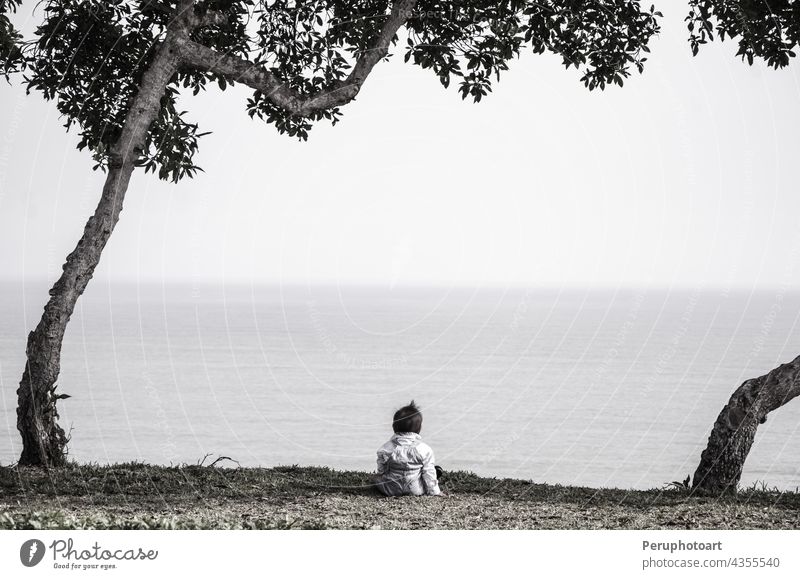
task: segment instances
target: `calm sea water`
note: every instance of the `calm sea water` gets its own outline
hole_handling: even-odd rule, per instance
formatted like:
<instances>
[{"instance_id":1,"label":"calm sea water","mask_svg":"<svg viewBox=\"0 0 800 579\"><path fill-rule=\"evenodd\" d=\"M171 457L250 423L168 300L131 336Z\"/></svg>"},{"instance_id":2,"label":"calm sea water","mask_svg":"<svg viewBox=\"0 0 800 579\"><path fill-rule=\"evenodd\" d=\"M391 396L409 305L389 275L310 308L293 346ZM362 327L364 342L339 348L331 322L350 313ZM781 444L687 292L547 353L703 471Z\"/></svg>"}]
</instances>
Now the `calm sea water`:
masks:
<instances>
[{"instance_id":1,"label":"calm sea water","mask_svg":"<svg viewBox=\"0 0 800 579\"><path fill-rule=\"evenodd\" d=\"M800 354L800 294L776 291L759 293L689 290L565 291L431 288L273 287L104 285L96 281L81 301L70 325L63 351L60 389L73 397L61 404L61 422L73 434L69 454L78 461L116 462L134 460L166 464L195 463L208 453L233 457L243 465L302 464L369 470L374 467L374 452L389 437L392 411L413 398L424 408L423 435L444 467L553 483L641 488L657 487L693 472L717 414L738 384ZM0 288L0 464L14 462L20 449L15 423L15 392L23 365L26 332L37 322L47 291L41 284L6 284ZM759 431L742 483L762 482L785 489L800 487L800 400L774 413Z\"/></svg>"}]
</instances>

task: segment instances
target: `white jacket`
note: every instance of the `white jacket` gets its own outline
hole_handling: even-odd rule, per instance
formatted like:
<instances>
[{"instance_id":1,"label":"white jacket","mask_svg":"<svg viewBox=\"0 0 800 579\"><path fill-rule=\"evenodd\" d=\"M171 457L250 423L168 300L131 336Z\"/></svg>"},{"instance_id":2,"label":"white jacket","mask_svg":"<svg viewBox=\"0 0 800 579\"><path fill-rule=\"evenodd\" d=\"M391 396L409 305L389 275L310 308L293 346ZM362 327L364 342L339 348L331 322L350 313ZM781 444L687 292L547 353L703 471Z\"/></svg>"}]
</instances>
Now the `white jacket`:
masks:
<instances>
[{"instance_id":1,"label":"white jacket","mask_svg":"<svg viewBox=\"0 0 800 579\"><path fill-rule=\"evenodd\" d=\"M395 433L390 440L377 451L377 470L376 485L381 492L388 496L413 495L441 495L435 469L434 455L431 447L422 441L420 435L415 433Z\"/></svg>"}]
</instances>

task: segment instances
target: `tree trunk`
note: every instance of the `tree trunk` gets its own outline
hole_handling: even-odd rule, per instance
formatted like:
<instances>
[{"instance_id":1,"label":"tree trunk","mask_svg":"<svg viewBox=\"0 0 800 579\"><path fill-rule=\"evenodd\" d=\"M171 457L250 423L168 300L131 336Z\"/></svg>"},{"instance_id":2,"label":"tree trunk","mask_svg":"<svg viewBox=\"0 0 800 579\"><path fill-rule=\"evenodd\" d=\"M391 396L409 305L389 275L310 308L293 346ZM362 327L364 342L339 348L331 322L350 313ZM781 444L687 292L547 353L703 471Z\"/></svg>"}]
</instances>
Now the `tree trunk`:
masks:
<instances>
[{"instance_id":1,"label":"tree trunk","mask_svg":"<svg viewBox=\"0 0 800 579\"><path fill-rule=\"evenodd\" d=\"M177 69L176 52L172 35L168 36L158 48L152 63L144 74L137 94L127 114L121 135L110 152L108 173L99 203L75 249L68 256L61 276L49 292L50 297L38 326L29 334L26 351L27 361L18 390L17 427L22 437L23 446L19 465L57 466L66 462L66 445L68 438L57 422L56 402L61 396L54 392L60 369L60 354L66 327L78 299L85 289L100 259L103 250L119 218L124 199L135 164L144 146L147 134L160 109L160 102L167 86Z\"/></svg>"},{"instance_id":2,"label":"tree trunk","mask_svg":"<svg viewBox=\"0 0 800 579\"><path fill-rule=\"evenodd\" d=\"M719 493L736 491L742 472L745 461L753 444L758 425L765 422L769 413L785 404L800 394L800 356L791 362L780 366L763 376L745 381L734 393L717 418L708 441L707 447L702 453L700 463L693 477L693 488Z\"/></svg>"}]
</instances>

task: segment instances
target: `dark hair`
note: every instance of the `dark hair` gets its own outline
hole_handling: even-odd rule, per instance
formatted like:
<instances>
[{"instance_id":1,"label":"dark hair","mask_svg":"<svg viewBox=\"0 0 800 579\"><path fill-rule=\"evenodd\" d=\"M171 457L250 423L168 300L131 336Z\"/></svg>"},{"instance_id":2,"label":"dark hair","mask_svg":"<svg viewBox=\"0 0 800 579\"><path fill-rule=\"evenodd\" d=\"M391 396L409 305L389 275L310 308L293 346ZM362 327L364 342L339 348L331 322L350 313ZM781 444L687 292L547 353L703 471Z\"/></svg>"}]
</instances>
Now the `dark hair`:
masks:
<instances>
[{"instance_id":1,"label":"dark hair","mask_svg":"<svg viewBox=\"0 0 800 579\"><path fill-rule=\"evenodd\" d=\"M394 414L393 421L393 429L395 433L413 432L419 434L422 426L422 413L413 400L408 405L401 408Z\"/></svg>"}]
</instances>

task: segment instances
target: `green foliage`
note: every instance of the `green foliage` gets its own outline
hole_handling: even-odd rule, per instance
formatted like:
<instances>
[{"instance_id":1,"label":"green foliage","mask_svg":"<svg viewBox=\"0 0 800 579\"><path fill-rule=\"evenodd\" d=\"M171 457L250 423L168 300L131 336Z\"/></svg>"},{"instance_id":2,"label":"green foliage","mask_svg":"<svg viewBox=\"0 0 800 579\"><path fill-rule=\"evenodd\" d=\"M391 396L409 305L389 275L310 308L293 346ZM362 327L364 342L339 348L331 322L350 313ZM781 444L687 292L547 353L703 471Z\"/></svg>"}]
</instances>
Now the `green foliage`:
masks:
<instances>
[{"instance_id":1,"label":"green foliage","mask_svg":"<svg viewBox=\"0 0 800 579\"><path fill-rule=\"evenodd\" d=\"M444 87L449 87L453 77L458 77L461 96L478 102L490 92L492 84L526 46L536 53L551 52L561 56L566 67L582 68L582 81L589 89L600 88L612 83L621 85L632 69L642 70L650 38L659 31L657 19L661 15L652 8L642 11L639 2L628 0L512 1L462 0L453 1L421 0L412 11L407 26L405 60L434 72ZM267 63L275 74L301 94L307 95L343 79L351 72L354 59L367 48L379 32L390 6L385 0L364 0L357 2L338 0L320 0L305 2L278 0L258 13L258 61ZM248 112L274 124L280 132L306 139L313 122L324 118L336 122L341 114L338 109L319 113L307 118L292 117L257 93L248 102Z\"/></svg>"},{"instance_id":2,"label":"green foliage","mask_svg":"<svg viewBox=\"0 0 800 579\"><path fill-rule=\"evenodd\" d=\"M410 21L405 60L436 72L443 86L448 87L453 76L459 77L461 97L479 101L490 92L493 79L498 80L510 61L526 48L537 54L548 52L561 56L564 67L582 69L581 80L590 90L612 84L622 85L632 68L642 71L650 38L660 30L656 19L662 15L653 8L643 11L639 2L623 0L566 0L532 2L515 0L498 3L481 0L471 0L464 2L444 2L428 0L418 4L418 16Z\"/></svg>"},{"instance_id":3,"label":"green foliage","mask_svg":"<svg viewBox=\"0 0 800 579\"><path fill-rule=\"evenodd\" d=\"M165 31L170 17L159 10L139 10L138 4L119 0L65 0L48 2L44 9L44 21L36 32L37 41L29 46L26 52L28 71L26 79L29 90L39 90L47 100L55 100L59 111L65 117L67 129L77 124L81 130L78 148L90 150L97 164L95 169L107 163L110 149L120 136L129 105L135 95L142 74L153 58L155 46ZM185 176L192 176L197 169L192 160L197 148L198 126L186 121L183 113L176 110L178 90L172 85L163 99L160 113L152 127L138 164L149 170L157 171L160 178L176 181ZM212 36L208 41L213 44L218 40ZM175 86L180 80L176 74Z\"/></svg>"},{"instance_id":4,"label":"green foliage","mask_svg":"<svg viewBox=\"0 0 800 579\"><path fill-rule=\"evenodd\" d=\"M419 0L410 14L403 37L404 60L433 72L445 88L456 85L461 96L479 102L488 95L510 62L526 50L559 55L565 67L580 69L582 82L589 90L622 83L634 70L642 72L651 37L658 33L660 13L633 0L504 0ZM8 17L19 8L22 0L0 0L0 73L6 76L24 69L26 86L55 101L67 128L77 127L80 135L79 148L90 150L99 168L107 164L109 151L119 137L129 105L177 6L177 0L46 0L43 4L43 20L32 41L23 41ZM340 84L351 72L359 56L372 46L391 9L390 0L199 0L196 12L216 11L226 15L226 23L197 29L192 39L223 53L243 57L265 67L303 97ZM751 64L757 56L776 68L788 65L800 38L800 0L781 0L767 4L758 0L690 0L691 14L687 17L692 52L715 37L739 39L739 55ZM165 179L177 181L200 170L193 161L202 133L178 105L181 89L197 94L211 83L224 90L232 81L202 70L179 70L162 101L161 112L152 127L137 164ZM342 114L338 107L304 116L291 115L256 90L245 104L248 114L274 125L280 133L305 140L316 121L327 120L335 124Z\"/></svg>"},{"instance_id":5,"label":"green foliage","mask_svg":"<svg viewBox=\"0 0 800 579\"><path fill-rule=\"evenodd\" d=\"M21 3L21 0L0 0L0 74L8 78L9 74L18 70L22 63L22 52L20 47L20 43L22 39L19 33L15 30L8 17L8 13L14 13Z\"/></svg>"},{"instance_id":6,"label":"green foliage","mask_svg":"<svg viewBox=\"0 0 800 579\"><path fill-rule=\"evenodd\" d=\"M689 39L693 54L697 54L701 45L713 40L715 31L722 41L726 38L738 39L738 54L752 66L755 58L760 58L773 68L784 68L795 55L795 49L800 41L800 0L772 0L768 2L761 0L690 0L690 12L686 19L690 35Z\"/></svg>"},{"instance_id":7,"label":"green foliage","mask_svg":"<svg viewBox=\"0 0 800 579\"><path fill-rule=\"evenodd\" d=\"M193 164L193 158L198 148L198 139L208 133L198 133L198 125L185 120L186 111L177 112L176 105L179 92L176 86L169 86L163 98L159 116L148 134L146 148L136 165L145 167L145 172L157 172L160 179L177 182L184 177L193 177L201 168Z\"/></svg>"},{"instance_id":8,"label":"green foliage","mask_svg":"<svg viewBox=\"0 0 800 579\"><path fill-rule=\"evenodd\" d=\"M461 96L479 102L522 50L559 54L565 66L580 69L582 82L590 89L621 83L634 70L642 70L650 38L658 32L658 11L642 8L637 0L507 0L499 3L486 0L421 0L409 14L404 41L405 60L434 72L446 88L456 78ZM44 0L43 20L31 42L20 42L4 15L0 21L0 34L6 54L17 50L24 60L27 87L55 101L68 129L76 126L80 135L79 148L90 150L99 168L106 165L142 76L177 9L178 0ZM199 0L194 9L201 15L210 10L225 14L225 23L196 29L192 39L222 53L234 55L264 66L302 97L336 87L351 74L360 55L372 48L391 11L390 0ZM234 81L203 70L181 69L173 79L137 164L165 179L177 181L200 170L193 161L202 134L178 104L180 95L205 90L210 83L224 90ZM248 114L274 125L280 133L304 140L315 123L324 119L336 124L342 112L336 107L299 117L277 106L257 90L245 103ZM20 0L0 0L1 15L17 6Z\"/></svg>"}]
</instances>

